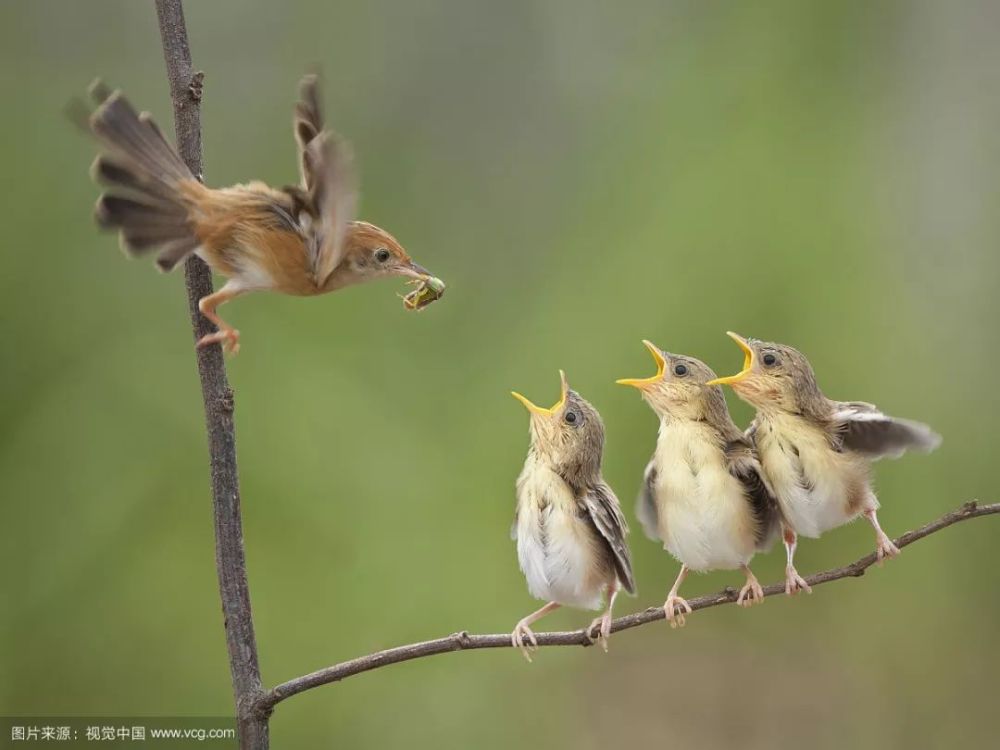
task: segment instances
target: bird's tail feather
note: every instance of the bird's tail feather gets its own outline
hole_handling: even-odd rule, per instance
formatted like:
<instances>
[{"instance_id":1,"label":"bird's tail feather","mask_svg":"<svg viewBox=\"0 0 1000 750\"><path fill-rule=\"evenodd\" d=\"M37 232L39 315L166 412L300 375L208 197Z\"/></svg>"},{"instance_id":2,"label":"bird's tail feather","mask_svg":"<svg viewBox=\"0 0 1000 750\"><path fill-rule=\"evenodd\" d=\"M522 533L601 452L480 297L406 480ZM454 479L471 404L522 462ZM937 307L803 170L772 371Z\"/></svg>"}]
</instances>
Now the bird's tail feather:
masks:
<instances>
[{"instance_id":1,"label":"bird's tail feather","mask_svg":"<svg viewBox=\"0 0 1000 750\"><path fill-rule=\"evenodd\" d=\"M89 129L107 149L108 153L99 156L92 167L92 177L108 189L99 197L95 210L96 221L103 228L119 231L122 248L128 255L145 255L157 251L156 263L161 270L168 271L199 246L190 219L189 195L201 185L147 113L138 114L119 90L112 92L99 81L91 87L91 94L97 106L88 119Z\"/></svg>"}]
</instances>

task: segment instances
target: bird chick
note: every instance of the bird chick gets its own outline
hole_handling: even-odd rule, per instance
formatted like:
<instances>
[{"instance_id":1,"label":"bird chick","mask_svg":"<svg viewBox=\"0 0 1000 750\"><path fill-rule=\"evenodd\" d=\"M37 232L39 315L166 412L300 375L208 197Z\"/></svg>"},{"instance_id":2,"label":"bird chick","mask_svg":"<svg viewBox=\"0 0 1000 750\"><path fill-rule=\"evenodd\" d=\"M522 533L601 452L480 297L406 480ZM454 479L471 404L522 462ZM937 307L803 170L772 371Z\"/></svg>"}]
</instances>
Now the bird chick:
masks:
<instances>
[{"instance_id":1,"label":"bird chick","mask_svg":"<svg viewBox=\"0 0 1000 750\"><path fill-rule=\"evenodd\" d=\"M548 603L519 621L512 632L512 645L520 648L527 659L538 644L530 624L561 606L598 610L604 597L606 603L605 612L588 626L588 633L599 627L597 637L606 652L612 619L612 608L619 589L636 592L627 540L628 529L617 498L602 477L601 468L605 431L598 411L569 387L564 373L560 371L561 397L552 408L540 408L519 393L511 392L530 412L530 449L516 486L517 505L511 536L516 540L519 565L526 578L531 595Z\"/></svg>"},{"instance_id":2,"label":"bird chick","mask_svg":"<svg viewBox=\"0 0 1000 750\"><path fill-rule=\"evenodd\" d=\"M877 561L899 554L899 550L882 530L877 519L878 501L872 487L871 462L883 457L899 457L910 448L927 452L937 447L941 438L925 424L887 416L871 403L830 401L820 390L812 366L803 354L790 346L751 339L727 332L744 352L744 368L735 375L714 379L713 384L729 384L739 397L758 410L747 434L754 441L767 479L775 491L783 518L783 537L787 555L786 594L811 589L795 570L794 557L798 535L815 538L829 530L864 515L875 531Z\"/></svg>"},{"instance_id":3,"label":"bird chick","mask_svg":"<svg viewBox=\"0 0 1000 750\"><path fill-rule=\"evenodd\" d=\"M98 200L95 211L100 227L119 231L122 248L129 256L156 253L156 265L166 272L193 253L228 280L221 289L199 300L199 311L219 329L199 339L198 347L221 342L229 353L238 352L240 333L217 315L216 307L245 293L264 290L299 296L314 296L386 276L405 276L422 287L407 297L407 309L417 309L440 297L445 285L412 260L397 240L385 230L366 222L352 220L357 196L349 145L323 126L316 75L308 75L301 81L301 100L295 108L294 131L299 153L300 185L275 189L257 181L220 189L207 188L190 170L147 113L138 114L122 94L97 82L90 91L97 105L86 124L107 151L92 166L93 179L109 188ZM432 278L432 294L425 293Z\"/></svg>"},{"instance_id":4,"label":"bird chick","mask_svg":"<svg viewBox=\"0 0 1000 750\"><path fill-rule=\"evenodd\" d=\"M683 626L691 605L677 593L689 570L700 571L741 569L747 581L740 591L736 603L745 607L763 601L763 589L748 565L755 552L769 548L778 533L779 519L776 501L765 479L751 442L731 420L721 388L709 384L717 375L697 358L664 352L649 341L643 341L657 365L656 375L641 379L623 379L616 382L637 388L661 421L655 451L646 469L636 512L648 537L662 542L664 547L682 566L662 608L671 627Z\"/></svg>"}]
</instances>

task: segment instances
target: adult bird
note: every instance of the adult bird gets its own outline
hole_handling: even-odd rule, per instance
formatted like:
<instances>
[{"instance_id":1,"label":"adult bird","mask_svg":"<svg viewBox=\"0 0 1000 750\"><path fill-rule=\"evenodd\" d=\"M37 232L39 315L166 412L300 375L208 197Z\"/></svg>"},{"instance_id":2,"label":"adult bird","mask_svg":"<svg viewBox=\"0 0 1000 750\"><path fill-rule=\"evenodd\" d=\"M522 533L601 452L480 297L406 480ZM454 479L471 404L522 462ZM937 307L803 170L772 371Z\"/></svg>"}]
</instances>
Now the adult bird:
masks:
<instances>
[{"instance_id":1,"label":"adult bird","mask_svg":"<svg viewBox=\"0 0 1000 750\"><path fill-rule=\"evenodd\" d=\"M439 297L444 285L415 263L392 235L374 224L352 220L357 197L350 150L346 142L324 127L315 74L303 78L294 118L294 132L298 147L300 184L276 189L258 181L217 189L206 187L188 168L147 112L139 115L120 91L112 91L98 81L90 90L97 106L86 122L105 150L92 167L93 178L107 187L94 209L100 227L119 231L121 247L129 255L155 254L159 270L169 271L193 252L227 280L224 286L199 301L199 310L219 329L199 339L198 346L221 342L230 353L238 352L240 333L219 316L216 308L238 296L255 291L270 291L299 296L315 296L386 276L404 276L425 287L433 279L434 293L421 294L410 307L418 307Z\"/></svg>"}]
</instances>

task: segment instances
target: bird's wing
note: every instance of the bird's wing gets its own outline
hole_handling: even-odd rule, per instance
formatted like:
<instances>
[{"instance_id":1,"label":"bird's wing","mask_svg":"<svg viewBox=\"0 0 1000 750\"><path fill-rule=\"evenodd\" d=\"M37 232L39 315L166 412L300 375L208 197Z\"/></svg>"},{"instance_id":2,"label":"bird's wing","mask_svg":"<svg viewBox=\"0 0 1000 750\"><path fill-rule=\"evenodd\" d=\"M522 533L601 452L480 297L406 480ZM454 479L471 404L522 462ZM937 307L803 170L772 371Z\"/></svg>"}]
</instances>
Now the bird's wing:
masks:
<instances>
[{"instance_id":1,"label":"bird's wing","mask_svg":"<svg viewBox=\"0 0 1000 750\"><path fill-rule=\"evenodd\" d=\"M628 529L627 523L621 511L619 501L609 486L602 482L585 488L581 501L590 518L612 552L618 577L626 591L631 594L635 594L635 583L633 575L629 549L626 540Z\"/></svg>"},{"instance_id":2,"label":"bird's wing","mask_svg":"<svg viewBox=\"0 0 1000 750\"><path fill-rule=\"evenodd\" d=\"M299 153L299 164L302 189L308 192L312 189L316 181L313 166L306 158L307 147L324 129L318 90L319 79L316 74L305 75L300 83L300 98L294 109L294 133Z\"/></svg>"},{"instance_id":3,"label":"bird's wing","mask_svg":"<svg viewBox=\"0 0 1000 750\"><path fill-rule=\"evenodd\" d=\"M357 201L357 190L351 149L346 141L331 131L324 128L318 90L318 76L310 74L304 77L300 85L300 101L296 104L294 118L294 131L299 150L301 188L307 197L313 223L306 229L311 238L308 243L310 258L317 283L322 285L340 262L344 251L344 240L349 222L353 220Z\"/></svg>"},{"instance_id":4,"label":"bird's wing","mask_svg":"<svg viewBox=\"0 0 1000 750\"><path fill-rule=\"evenodd\" d=\"M755 537L758 550L764 550L770 547L777 535L779 528L780 512L778 502L772 489L764 476L762 468L749 440L743 438L729 443L726 448L726 460L729 473L740 482L744 490L744 494L751 507L756 523L757 529Z\"/></svg>"},{"instance_id":5,"label":"bird's wing","mask_svg":"<svg viewBox=\"0 0 1000 750\"><path fill-rule=\"evenodd\" d=\"M936 448L941 443L941 437L927 425L913 421L894 418L884 414L874 405L862 402L834 402L833 426L838 448L859 453L873 459L885 457L897 458L910 449L928 452Z\"/></svg>"},{"instance_id":6,"label":"bird's wing","mask_svg":"<svg viewBox=\"0 0 1000 750\"><path fill-rule=\"evenodd\" d=\"M636 515L640 522L647 537L655 541L660 541L658 529L658 511L655 499L655 487L657 479L657 471L654 460L651 460L644 471L643 484L636 505Z\"/></svg>"}]
</instances>

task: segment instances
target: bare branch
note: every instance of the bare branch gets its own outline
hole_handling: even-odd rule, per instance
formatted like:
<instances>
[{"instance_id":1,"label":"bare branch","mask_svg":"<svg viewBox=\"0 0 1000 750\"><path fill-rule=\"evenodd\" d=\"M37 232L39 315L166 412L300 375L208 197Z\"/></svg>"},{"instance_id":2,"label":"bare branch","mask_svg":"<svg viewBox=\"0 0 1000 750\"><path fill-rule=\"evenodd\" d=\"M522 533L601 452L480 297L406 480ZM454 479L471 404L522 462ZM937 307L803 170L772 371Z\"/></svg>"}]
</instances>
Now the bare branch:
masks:
<instances>
[{"instance_id":1,"label":"bare branch","mask_svg":"<svg viewBox=\"0 0 1000 750\"><path fill-rule=\"evenodd\" d=\"M265 695L262 689L246 573L235 441L233 392L229 385L221 346L197 348L197 361L203 396L211 469L216 548L216 562L235 700L241 749L266 750L269 743L267 712L258 710ZM174 113L175 127L180 154L195 175L202 175L200 107L203 74L193 70L181 0L155 0ZM198 301L214 291L209 266L192 255L185 263L185 277L193 335L196 341L212 330L209 321L199 313Z\"/></svg>"},{"instance_id":2,"label":"bare branch","mask_svg":"<svg viewBox=\"0 0 1000 750\"><path fill-rule=\"evenodd\" d=\"M462 631L445 637L389 649L340 663L282 683L265 694L259 702L259 711L270 711L278 703L298 693L359 674L393 664L447 652L491 648L511 648L510 633L475 635ZM960 521L1000 513L1000 503L981 506L972 501L918 529L906 533L894 541L901 548ZM848 577L859 577L877 561L873 552L848 565L818 573L805 579L812 586ZM593 643L585 630L537 633L539 646L589 646ZM615 620L612 625L612 632L622 631L664 619L663 608L650 608L644 611L624 616ZM737 591L731 587L717 593L688 600L693 611L737 601ZM784 584L774 584L764 588L765 597L784 593Z\"/></svg>"}]
</instances>

